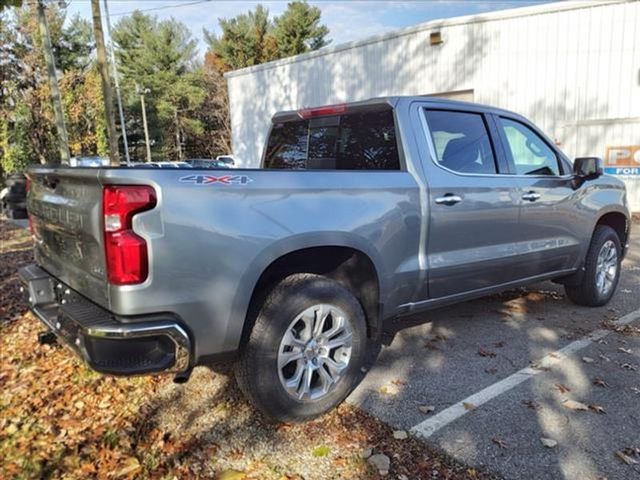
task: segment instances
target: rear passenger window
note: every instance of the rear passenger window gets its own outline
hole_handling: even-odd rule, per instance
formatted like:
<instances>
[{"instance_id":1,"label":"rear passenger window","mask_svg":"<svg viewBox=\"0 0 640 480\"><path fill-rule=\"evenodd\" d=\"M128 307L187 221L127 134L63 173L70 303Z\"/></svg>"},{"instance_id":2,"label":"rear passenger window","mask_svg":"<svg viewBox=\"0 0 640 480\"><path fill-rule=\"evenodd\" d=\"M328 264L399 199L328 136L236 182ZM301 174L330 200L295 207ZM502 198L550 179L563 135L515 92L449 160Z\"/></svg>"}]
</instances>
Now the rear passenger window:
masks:
<instances>
[{"instance_id":1,"label":"rear passenger window","mask_svg":"<svg viewBox=\"0 0 640 480\"><path fill-rule=\"evenodd\" d=\"M433 110L426 110L425 113L435 150L437 162L442 166L455 172L477 174L497 174L496 164L487 129L482 115L473 113Z\"/></svg>"},{"instance_id":2,"label":"rear passenger window","mask_svg":"<svg viewBox=\"0 0 640 480\"><path fill-rule=\"evenodd\" d=\"M555 153L538 134L523 124L516 121L500 117L500 123L505 135L515 168L517 175L559 175L560 171L557 157Z\"/></svg>"},{"instance_id":3,"label":"rear passenger window","mask_svg":"<svg viewBox=\"0 0 640 480\"><path fill-rule=\"evenodd\" d=\"M264 162L264 168L275 169L301 169L374 170L399 170L400 166L395 125L391 108L380 111L354 113L337 116L320 117L304 120L274 124L268 142Z\"/></svg>"},{"instance_id":4,"label":"rear passenger window","mask_svg":"<svg viewBox=\"0 0 640 480\"><path fill-rule=\"evenodd\" d=\"M265 158L265 164L266 168L280 169L300 169L305 168L307 155L308 137L308 121L296 121L292 122L281 123L273 125L270 135Z\"/></svg>"}]
</instances>

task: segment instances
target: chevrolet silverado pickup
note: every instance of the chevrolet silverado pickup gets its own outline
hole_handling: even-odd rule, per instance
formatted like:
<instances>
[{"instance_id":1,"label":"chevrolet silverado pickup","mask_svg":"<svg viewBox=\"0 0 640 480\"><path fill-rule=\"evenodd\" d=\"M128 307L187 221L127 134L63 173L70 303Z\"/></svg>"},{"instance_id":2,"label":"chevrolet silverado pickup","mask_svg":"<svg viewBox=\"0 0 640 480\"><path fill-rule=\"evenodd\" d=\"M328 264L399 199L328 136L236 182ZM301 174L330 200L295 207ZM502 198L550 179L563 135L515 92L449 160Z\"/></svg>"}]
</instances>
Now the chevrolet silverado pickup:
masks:
<instances>
[{"instance_id":1,"label":"chevrolet silverado pickup","mask_svg":"<svg viewBox=\"0 0 640 480\"><path fill-rule=\"evenodd\" d=\"M98 372L120 375L172 372L185 382L194 366L219 361L234 362L236 379L243 392L267 417L300 422L318 416L340 403L363 378L386 321L545 279L563 283L568 298L579 305L598 306L608 302L616 289L629 237L630 219L623 182L603 174L601 160L591 156L570 161L538 128L520 115L496 108L424 97L388 97L359 102L275 113L259 169L176 169L36 167L29 169L28 207L35 246L35 263L20 270L30 308L41 321Z\"/></svg>"}]
</instances>

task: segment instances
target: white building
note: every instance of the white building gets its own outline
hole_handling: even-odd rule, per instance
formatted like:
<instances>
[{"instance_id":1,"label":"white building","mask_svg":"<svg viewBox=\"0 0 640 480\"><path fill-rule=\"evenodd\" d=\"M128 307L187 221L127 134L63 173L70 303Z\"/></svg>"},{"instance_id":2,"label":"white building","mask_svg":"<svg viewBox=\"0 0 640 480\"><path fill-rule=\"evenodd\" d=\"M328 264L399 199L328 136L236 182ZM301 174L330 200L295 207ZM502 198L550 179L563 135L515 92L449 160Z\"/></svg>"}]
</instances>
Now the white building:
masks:
<instances>
[{"instance_id":1,"label":"white building","mask_svg":"<svg viewBox=\"0 0 640 480\"><path fill-rule=\"evenodd\" d=\"M501 107L518 112L529 118L554 139L569 156L602 156L609 172L618 175L626 182L633 211L640 211L640 1L613 0L565 2L434 21L377 36L228 73L233 148L243 167L255 167L259 164L271 117L276 111L359 100L386 95L437 95Z\"/></svg>"}]
</instances>

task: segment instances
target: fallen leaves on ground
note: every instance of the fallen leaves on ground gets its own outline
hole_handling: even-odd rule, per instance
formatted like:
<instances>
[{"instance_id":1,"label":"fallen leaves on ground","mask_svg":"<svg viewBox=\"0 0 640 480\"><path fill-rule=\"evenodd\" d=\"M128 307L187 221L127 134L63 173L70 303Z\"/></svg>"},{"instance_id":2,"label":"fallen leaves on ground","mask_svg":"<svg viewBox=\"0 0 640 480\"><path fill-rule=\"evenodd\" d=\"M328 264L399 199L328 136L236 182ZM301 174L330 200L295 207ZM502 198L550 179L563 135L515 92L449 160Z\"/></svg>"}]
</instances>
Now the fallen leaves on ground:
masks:
<instances>
[{"instance_id":1,"label":"fallen leaves on ground","mask_svg":"<svg viewBox=\"0 0 640 480\"><path fill-rule=\"evenodd\" d=\"M537 410L541 409L541 405L537 402L532 400L523 400L522 403L530 409L534 410L538 411Z\"/></svg>"},{"instance_id":2,"label":"fallen leaves on ground","mask_svg":"<svg viewBox=\"0 0 640 480\"><path fill-rule=\"evenodd\" d=\"M441 350L437 343L443 343L447 341L449 339L445 336L446 335L438 334L428 340L424 343L424 348L426 348L432 350Z\"/></svg>"},{"instance_id":3,"label":"fallen leaves on ground","mask_svg":"<svg viewBox=\"0 0 640 480\"><path fill-rule=\"evenodd\" d=\"M602 406L598 405L589 405L589 409L597 413L602 414L606 414L606 412L604 408Z\"/></svg>"},{"instance_id":4,"label":"fallen leaves on ground","mask_svg":"<svg viewBox=\"0 0 640 480\"><path fill-rule=\"evenodd\" d=\"M592 382L594 384L592 385L599 386L605 388L609 387L609 384L604 380L600 378L594 378Z\"/></svg>"},{"instance_id":5,"label":"fallen leaves on ground","mask_svg":"<svg viewBox=\"0 0 640 480\"><path fill-rule=\"evenodd\" d=\"M31 261L31 252L13 248L31 241L27 233L0 220L0 293L1 297L0 348L0 478L131 479L256 479L291 480L305 478L376 479L379 473L359 456L365 448L393 459L390 474L415 479L431 479L434 474L443 479L489 478L481 473L470 475L465 468L413 438L398 440L393 438L392 430L373 417L345 404L318 420L299 425L269 423L246 402L232 380L223 373L213 373L206 367L196 367L190 381L183 385L173 384L168 376L121 378L102 376L91 371L64 347L37 344L37 333L43 329L37 319L29 313L19 296L16 268ZM313 456L323 445L330 449L324 456Z\"/></svg>"},{"instance_id":6,"label":"fallen leaves on ground","mask_svg":"<svg viewBox=\"0 0 640 480\"><path fill-rule=\"evenodd\" d=\"M626 464L629 465L640 464L640 448L634 447L629 447L615 452L616 456Z\"/></svg>"},{"instance_id":7,"label":"fallen leaves on ground","mask_svg":"<svg viewBox=\"0 0 640 480\"><path fill-rule=\"evenodd\" d=\"M478 355L479 355L483 357L487 357L491 358L496 357L496 353L485 349L481 347L479 347L478 351Z\"/></svg>"},{"instance_id":8,"label":"fallen leaves on ground","mask_svg":"<svg viewBox=\"0 0 640 480\"><path fill-rule=\"evenodd\" d=\"M537 362L530 362L531 368L541 371L547 372L551 371L551 368L546 366L544 366Z\"/></svg>"},{"instance_id":9,"label":"fallen leaves on ground","mask_svg":"<svg viewBox=\"0 0 640 480\"><path fill-rule=\"evenodd\" d=\"M637 322L633 323L629 323L625 325L618 325L614 323L615 317L611 319L603 322L603 327L625 336L631 336L636 337L640 336L640 326Z\"/></svg>"},{"instance_id":10,"label":"fallen leaves on ground","mask_svg":"<svg viewBox=\"0 0 640 480\"><path fill-rule=\"evenodd\" d=\"M508 447L507 443L505 442L501 439L496 437L492 437L490 441L499 446L499 448L503 449L507 449Z\"/></svg>"},{"instance_id":11,"label":"fallen leaves on ground","mask_svg":"<svg viewBox=\"0 0 640 480\"><path fill-rule=\"evenodd\" d=\"M571 392L571 389L568 387L562 384L558 383L556 383L555 386L560 393L562 393L562 394Z\"/></svg>"},{"instance_id":12,"label":"fallen leaves on ground","mask_svg":"<svg viewBox=\"0 0 640 480\"><path fill-rule=\"evenodd\" d=\"M470 411L474 410L478 407L472 403L468 402L463 402L462 404L465 410Z\"/></svg>"},{"instance_id":13,"label":"fallen leaves on ground","mask_svg":"<svg viewBox=\"0 0 640 480\"><path fill-rule=\"evenodd\" d=\"M563 400L562 405L572 410L587 411L589 410L589 407L585 404L574 400L568 399L564 401Z\"/></svg>"},{"instance_id":14,"label":"fallen leaves on ground","mask_svg":"<svg viewBox=\"0 0 640 480\"><path fill-rule=\"evenodd\" d=\"M323 457L327 456L330 452L331 451L329 447L325 445L322 445L315 448L312 453L314 457Z\"/></svg>"},{"instance_id":15,"label":"fallen leaves on ground","mask_svg":"<svg viewBox=\"0 0 640 480\"><path fill-rule=\"evenodd\" d=\"M400 390L399 386L392 381L386 384L379 387L378 392L383 395L392 396L397 396L400 391Z\"/></svg>"},{"instance_id":16,"label":"fallen leaves on ground","mask_svg":"<svg viewBox=\"0 0 640 480\"><path fill-rule=\"evenodd\" d=\"M434 411L435 411L435 406L431 405L421 405L419 406L418 407L419 411L424 414L428 414Z\"/></svg>"}]
</instances>

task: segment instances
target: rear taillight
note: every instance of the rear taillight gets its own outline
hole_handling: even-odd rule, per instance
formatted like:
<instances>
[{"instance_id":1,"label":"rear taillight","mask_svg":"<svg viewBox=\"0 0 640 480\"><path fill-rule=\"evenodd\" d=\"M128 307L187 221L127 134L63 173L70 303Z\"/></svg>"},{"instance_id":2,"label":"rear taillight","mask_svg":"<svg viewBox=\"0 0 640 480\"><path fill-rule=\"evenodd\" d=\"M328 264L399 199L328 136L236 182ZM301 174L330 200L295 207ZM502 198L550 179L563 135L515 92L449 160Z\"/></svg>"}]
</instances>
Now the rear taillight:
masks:
<instances>
[{"instance_id":1,"label":"rear taillight","mask_svg":"<svg viewBox=\"0 0 640 480\"><path fill-rule=\"evenodd\" d=\"M127 285L141 283L146 280L148 273L148 263L147 246L145 240L134 232L132 228L132 219L135 214L151 209L156 205L156 199L155 190L149 186L126 185L128 186L106 186L103 191L103 210L105 247L108 282L114 285Z\"/></svg>"}]
</instances>

